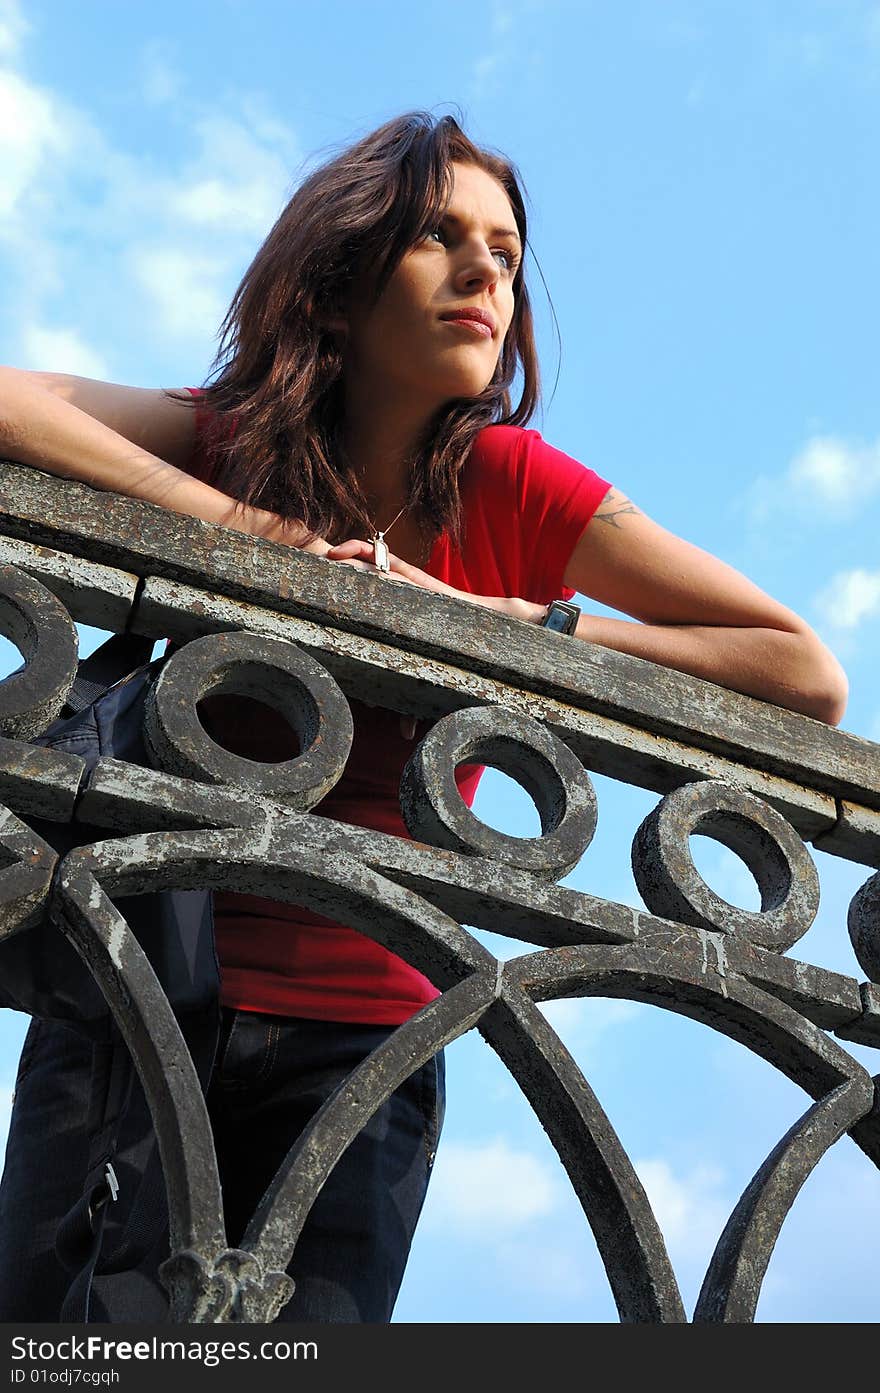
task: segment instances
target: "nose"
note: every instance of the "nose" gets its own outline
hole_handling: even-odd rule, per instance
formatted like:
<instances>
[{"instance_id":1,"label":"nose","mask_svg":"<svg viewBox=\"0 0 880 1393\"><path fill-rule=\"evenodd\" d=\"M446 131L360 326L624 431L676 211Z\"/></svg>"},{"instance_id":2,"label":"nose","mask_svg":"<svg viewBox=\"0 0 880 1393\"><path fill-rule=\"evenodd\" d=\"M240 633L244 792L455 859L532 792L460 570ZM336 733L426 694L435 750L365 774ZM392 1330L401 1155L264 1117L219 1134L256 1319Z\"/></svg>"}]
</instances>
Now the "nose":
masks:
<instances>
[{"instance_id":1,"label":"nose","mask_svg":"<svg viewBox=\"0 0 880 1393\"><path fill-rule=\"evenodd\" d=\"M462 247L461 261L455 273L455 286L460 292L473 294L475 291L486 290L493 294L500 276L500 269L487 244L477 240Z\"/></svg>"}]
</instances>

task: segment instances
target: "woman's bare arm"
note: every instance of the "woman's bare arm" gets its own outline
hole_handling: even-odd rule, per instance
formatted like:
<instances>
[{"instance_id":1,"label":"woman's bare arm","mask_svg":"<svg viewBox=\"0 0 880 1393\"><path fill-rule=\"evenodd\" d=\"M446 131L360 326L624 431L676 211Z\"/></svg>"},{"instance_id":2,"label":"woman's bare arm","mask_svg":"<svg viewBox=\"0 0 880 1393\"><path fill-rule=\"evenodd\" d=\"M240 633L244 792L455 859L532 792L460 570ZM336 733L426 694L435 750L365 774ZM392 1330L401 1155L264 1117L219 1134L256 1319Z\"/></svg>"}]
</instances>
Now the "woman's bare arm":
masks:
<instances>
[{"instance_id":1,"label":"woman's bare arm","mask_svg":"<svg viewBox=\"0 0 880 1393\"><path fill-rule=\"evenodd\" d=\"M576 636L676 669L836 725L845 713L849 685L841 665L808 625L796 613L777 602L732 567L653 522L617 489L611 489L578 541L565 573L565 584L642 622L637 624L593 615L581 615Z\"/></svg>"},{"instance_id":2,"label":"woman's bare arm","mask_svg":"<svg viewBox=\"0 0 880 1393\"><path fill-rule=\"evenodd\" d=\"M612 488L577 543L564 576L565 584L642 622L581 614L576 631L577 638L663 665L835 725L844 717L848 690L847 679L839 663L804 621L725 563L672 534L642 514L628 498ZM479 596L459 591L392 554L390 560L392 577L494 609L527 622L540 623L547 607L521 598ZM352 540L332 548L329 557L373 572L371 544Z\"/></svg>"},{"instance_id":3,"label":"woman's bare arm","mask_svg":"<svg viewBox=\"0 0 880 1393\"><path fill-rule=\"evenodd\" d=\"M129 387L67 375L31 372L0 366L0 455L100 488L125 494L201 519L297 546L307 534L306 527L261 509L240 505L227 495L185 472L195 444L195 414L192 408L158 390ZM319 538L304 549L324 554L329 547Z\"/></svg>"}]
</instances>

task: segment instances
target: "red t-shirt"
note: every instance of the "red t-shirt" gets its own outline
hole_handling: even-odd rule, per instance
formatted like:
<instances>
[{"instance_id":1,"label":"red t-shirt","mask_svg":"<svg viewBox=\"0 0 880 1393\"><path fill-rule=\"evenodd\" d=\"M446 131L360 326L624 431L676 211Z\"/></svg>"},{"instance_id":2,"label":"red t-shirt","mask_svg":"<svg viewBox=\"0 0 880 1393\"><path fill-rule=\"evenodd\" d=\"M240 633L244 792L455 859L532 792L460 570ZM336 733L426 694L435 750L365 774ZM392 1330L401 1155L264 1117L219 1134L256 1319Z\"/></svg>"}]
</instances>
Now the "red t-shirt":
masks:
<instances>
[{"instance_id":1,"label":"red t-shirt","mask_svg":"<svg viewBox=\"0 0 880 1393\"><path fill-rule=\"evenodd\" d=\"M460 551L444 535L437 539L424 570L454 587L473 594L518 597L541 603L574 594L562 584L571 551L611 485L575 460L545 443L536 431L494 425L480 432L462 473L463 543ZM249 895L215 894L215 930L222 977L221 1000L227 1006L288 1016L388 1025L399 1024L439 994L426 977L364 935L294 906ZM400 777L415 744L401 736L399 715L351 701L355 737L345 772L336 786L313 811L339 821L407 838L398 800ZM465 802L470 807L483 769L473 766L459 771L456 779ZM198 443L190 471L208 482L213 474L210 458ZM204 440L205 415L197 413L197 440Z\"/></svg>"}]
</instances>

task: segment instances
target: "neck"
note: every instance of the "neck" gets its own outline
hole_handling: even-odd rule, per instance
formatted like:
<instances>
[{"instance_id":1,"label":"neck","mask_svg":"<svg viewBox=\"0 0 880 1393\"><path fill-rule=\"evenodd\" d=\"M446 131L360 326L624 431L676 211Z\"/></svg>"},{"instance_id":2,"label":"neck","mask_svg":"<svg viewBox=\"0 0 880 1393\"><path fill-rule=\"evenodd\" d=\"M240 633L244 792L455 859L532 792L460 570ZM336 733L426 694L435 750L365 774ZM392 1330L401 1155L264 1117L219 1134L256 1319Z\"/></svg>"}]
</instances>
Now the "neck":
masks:
<instances>
[{"instance_id":1,"label":"neck","mask_svg":"<svg viewBox=\"0 0 880 1393\"><path fill-rule=\"evenodd\" d=\"M343 445L371 507L375 509L374 521L377 527L384 528L406 500L411 459L422 437L429 418L424 409L410 399L389 402L386 397L379 405L375 398L369 400L350 390L346 395Z\"/></svg>"}]
</instances>

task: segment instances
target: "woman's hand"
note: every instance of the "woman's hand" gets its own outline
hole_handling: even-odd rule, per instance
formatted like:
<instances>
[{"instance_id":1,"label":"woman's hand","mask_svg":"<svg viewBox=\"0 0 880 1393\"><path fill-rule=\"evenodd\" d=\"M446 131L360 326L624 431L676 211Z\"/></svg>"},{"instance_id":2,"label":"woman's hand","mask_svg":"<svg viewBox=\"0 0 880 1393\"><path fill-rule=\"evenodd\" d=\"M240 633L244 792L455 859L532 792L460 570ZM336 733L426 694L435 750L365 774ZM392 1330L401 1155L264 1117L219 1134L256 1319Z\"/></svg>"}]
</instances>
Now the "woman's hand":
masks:
<instances>
[{"instance_id":1,"label":"woman's hand","mask_svg":"<svg viewBox=\"0 0 880 1393\"><path fill-rule=\"evenodd\" d=\"M309 531L303 524L239 502L188 472L196 443L196 413L179 395L168 396L164 391L126 386L63 374L41 373L0 366L0 455L102 489L119 493L257 537L264 537L323 556L329 544L320 537L304 543Z\"/></svg>"},{"instance_id":2,"label":"woman's hand","mask_svg":"<svg viewBox=\"0 0 880 1393\"><path fill-rule=\"evenodd\" d=\"M517 598L478 596L455 588L389 552L389 572L380 571L373 562L374 550L371 542L351 539L330 548L325 554L328 560L341 561L363 571L384 575L391 579L406 582L427 590L488 608L528 623L541 623L546 613L546 606Z\"/></svg>"},{"instance_id":3,"label":"woman's hand","mask_svg":"<svg viewBox=\"0 0 880 1393\"><path fill-rule=\"evenodd\" d=\"M846 707L847 681L841 665L801 617L775 600L726 563L664 529L641 512L625 495L611 488L575 546L564 574L565 585L639 621L635 624L609 617L583 614L577 624L576 637L666 666L834 725L842 719Z\"/></svg>"},{"instance_id":4,"label":"woman's hand","mask_svg":"<svg viewBox=\"0 0 880 1393\"><path fill-rule=\"evenodd\" d=\"M325 554L327 560L343 562L360 571L382 575L390 579L406 582L436 593L451 595L460 598L470 598L417 567L406 562L389 551L389 572L380 571L374 562L374 548L372 542L356 539L349 539L342 543L330 547Z\"/></svg>"},{"instance_id":5,"label":"woman's hand","mask_svg":"<svg viewBox=\"0 0 880 1393\"><path fill-rule=\"evenodd\" d=\"M380 571L373 561L374 551L372 543L356 539L350 539L345 542L329 548L324 554L326 559L350 565L359 570L385 576L390 579L415 585L424 589L481 605L529 622L541 622L547 607L522 600L499 597L482 597L458 590L439 580L418 567L406 562L389 551L389 572ZM400 715L400 730L404 739L413 740L417 733L417 723L414 717Z\"/></svg>"}]
</instances>

